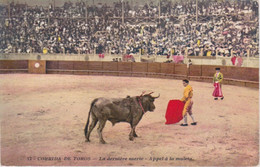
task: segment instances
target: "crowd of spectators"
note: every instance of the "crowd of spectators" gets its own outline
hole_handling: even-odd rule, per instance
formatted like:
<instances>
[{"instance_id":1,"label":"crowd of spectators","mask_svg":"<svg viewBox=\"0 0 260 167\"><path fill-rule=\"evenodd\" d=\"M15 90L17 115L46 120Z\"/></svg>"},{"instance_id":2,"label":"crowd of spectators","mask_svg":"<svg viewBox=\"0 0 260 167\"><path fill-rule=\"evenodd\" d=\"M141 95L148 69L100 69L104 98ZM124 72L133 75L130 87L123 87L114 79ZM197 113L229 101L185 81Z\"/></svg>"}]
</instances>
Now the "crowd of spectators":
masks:
<instances>
[{"instance_id":1,"label":"crowd of spectators","mask_svg":"<svg viewBox=\"0 0 260 167\"><path fill-rule=\"evenodd\" d=\"M187 54L190 56L230 56L234 54L241 56L247 56L249 48L251 53L258 56L259 30L258 2L253 0L214 1L199 0L198 7L198 22L196 25L196 5L195 1L179 1L175 3L169 0L162 0L159 6L152 1L148 4L140 5L130 5L128 1L116 2L111 5L104 4L92 5L88 5L83 2L78 2L74 4L66 1L62 7L55 7L51 4L47 7L35 6L31 7L25 4L17 4L11 3L10 6L0 6L0 17L1 21L0 28L0 53L58 53L91 54L95 53L124 54L171 55L182 55ZM124 11L124 16L122 19L122 11Z\"/></svg>"}]
</instances>

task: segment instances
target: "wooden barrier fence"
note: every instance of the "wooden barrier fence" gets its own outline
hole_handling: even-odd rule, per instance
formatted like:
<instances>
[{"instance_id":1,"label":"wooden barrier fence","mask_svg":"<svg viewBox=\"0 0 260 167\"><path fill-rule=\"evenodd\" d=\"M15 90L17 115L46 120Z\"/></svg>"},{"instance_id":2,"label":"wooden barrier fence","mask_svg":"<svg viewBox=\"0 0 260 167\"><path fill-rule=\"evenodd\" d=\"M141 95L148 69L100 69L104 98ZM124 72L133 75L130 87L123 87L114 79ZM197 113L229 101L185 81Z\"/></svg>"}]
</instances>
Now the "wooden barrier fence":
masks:
<instances>
[{"instance_id":1,"label":"wooden barrier fence","mask_svg":"<svg viewBox=\"0 0 260 167\"><path fill-rule=\"evenodd\" d=\"M90 75L99 75L122 76L145 77L159 78L178 79L182 79L187 78L195 81L212 82L212 79L215 72L215 67L220 67L222 72L224 76L224 84L236 85L250 87L259 88L259 68L238 67L226 66L200 65L191 65L188 69L186 64L160 63L120 62L112 62L90 61L48 61L42 60L39 62L31 60L0 60L0 73L11 73L15 72L24 73L36 73L59 74L67 74ZM35 69L38 62L43 69Z\"/></svg>"}]
</instances>

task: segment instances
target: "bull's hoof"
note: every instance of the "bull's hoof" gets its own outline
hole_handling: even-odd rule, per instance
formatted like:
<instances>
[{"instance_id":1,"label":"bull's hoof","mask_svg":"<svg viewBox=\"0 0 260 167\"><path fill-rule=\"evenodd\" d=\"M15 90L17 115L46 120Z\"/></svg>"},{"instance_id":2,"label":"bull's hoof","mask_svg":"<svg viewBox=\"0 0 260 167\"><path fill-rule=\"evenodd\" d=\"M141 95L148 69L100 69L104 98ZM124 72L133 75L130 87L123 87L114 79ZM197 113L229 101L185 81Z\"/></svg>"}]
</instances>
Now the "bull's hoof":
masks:
<instances>
[{"instance_id":1,"label":"bull's hoof","mask_svg":"<svg viewBox=\"0 0 260 167\"><path fill-rule=\"evenodd\" d=\"M135 139L133 137L129 137L129 140L132 141Z\"/></svg>"},{"instance_id":2,"label":"bull's hoof","mask_svg":"<svg viewBox=\"0 0 260 167\"><path fill-rule=\"evenodd\" d=\"M138 135L136 134L132 135L135 137L138 137Z\"/></svg>"},{"instance_id":3,"label":"bull's hoof","mask_svg":"<svg viewBox=\"0 0 260 167\"><path fill-rule=\"evenodd\" d=\"M107 143L103 140L99 142L102 144L106 144Z\"/></svg>"},{"instance_id":4,"label":"bull's hoof","mask_svg":"<svg viewBox=\"0 0 260 167\"><path fill-rule=\"evenodd\" d=\"M90 140L88 139L86 139L85 142L90 142Z\"/></svg>"}]
</instances>

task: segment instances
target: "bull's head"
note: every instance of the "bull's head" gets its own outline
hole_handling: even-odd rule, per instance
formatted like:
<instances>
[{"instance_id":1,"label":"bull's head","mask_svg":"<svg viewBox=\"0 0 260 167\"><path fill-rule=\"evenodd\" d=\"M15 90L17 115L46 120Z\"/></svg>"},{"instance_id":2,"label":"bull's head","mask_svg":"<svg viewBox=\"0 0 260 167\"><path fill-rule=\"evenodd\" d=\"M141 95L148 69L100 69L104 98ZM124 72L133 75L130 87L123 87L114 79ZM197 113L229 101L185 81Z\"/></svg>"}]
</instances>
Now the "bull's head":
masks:
<instances>
[{"instance_id":1,"label":"bull's head","mask_svg":"<svg viewBox=\"0 0 260 167\"><path fill-rule=\"evenodd\" d=\"M155 99L160 97L160 93L157 97L154 97L151 95L153 92L146 94L145 95L143 91L143 94L140 96L139 97L140 99L144 110L147 111L153 112L155 108L154 101Z\"/></svg>"}]
</instances>

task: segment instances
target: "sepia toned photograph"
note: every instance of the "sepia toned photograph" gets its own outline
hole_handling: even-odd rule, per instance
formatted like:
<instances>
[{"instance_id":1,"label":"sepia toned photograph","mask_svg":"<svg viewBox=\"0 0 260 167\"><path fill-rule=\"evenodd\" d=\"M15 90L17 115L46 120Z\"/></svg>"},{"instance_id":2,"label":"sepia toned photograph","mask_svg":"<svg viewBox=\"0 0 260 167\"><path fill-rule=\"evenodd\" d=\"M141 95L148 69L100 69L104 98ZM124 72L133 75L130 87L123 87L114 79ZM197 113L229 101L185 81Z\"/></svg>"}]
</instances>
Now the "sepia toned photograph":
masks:
<instances>
[{"instance_id":1,"label":"sepia toned photograph","mask_svg":"<svg viewBox=\"0 0 260 167\"><path fill-rule=\"evenodd\" d=\"M1 166L258 166L259 161L259 0L79 0L0 0L0 74Z\"/></svg>"}]
</instances>

